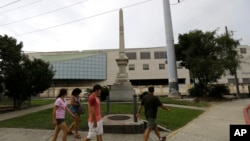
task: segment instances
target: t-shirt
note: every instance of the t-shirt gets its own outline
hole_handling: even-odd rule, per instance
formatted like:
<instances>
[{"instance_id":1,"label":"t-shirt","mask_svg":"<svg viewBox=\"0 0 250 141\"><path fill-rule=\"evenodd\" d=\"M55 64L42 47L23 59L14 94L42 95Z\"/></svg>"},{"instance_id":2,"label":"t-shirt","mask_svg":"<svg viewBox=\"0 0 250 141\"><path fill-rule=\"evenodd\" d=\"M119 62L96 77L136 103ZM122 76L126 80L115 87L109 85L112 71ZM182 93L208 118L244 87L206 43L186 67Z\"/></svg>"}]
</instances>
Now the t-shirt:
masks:
<instances>
[{"instance_id":1,"label":"t-shirt","mask_svg":"<svg viewBox=\"0 0 250 141\"><path fill-rule=\"evenodd\" d=\"M65 109L67 105L67 102L65 98L64 100L60 98L57 98L55 102L55 105L59 107L57 108L56 113L56 119L64 119L65 117Z\"/></svg>"},{"instance_id":2,"label":"t-shirt","mask_svg":"<svg viewBox=\"0 0 250 141\"><path fill-rule=\"evenodd\" d=\"M94 110L96 118L97 121L101 120L101 116L100 105L100 101L98 97L97 97L93 94L92 93L88 99L88 106L89 116L88 121L90 122L94 122L92 115L90 112L90 106L94 106Z\"/></svg>"},{"instance_id":3,"label":"t-shirt","mask_svg":"<svg viewBox=\"0 0 250 141\"><path fill-rule=\"evenodd\" d=\"M159 98L151 94L148 94L144 96L142 100L141 105L144 106L145 112L146 119L147 118L154 118L154 120L157 116L157 113L158 107L162 105L162 104L159 99Z\"/></svg>"}]
</instances>

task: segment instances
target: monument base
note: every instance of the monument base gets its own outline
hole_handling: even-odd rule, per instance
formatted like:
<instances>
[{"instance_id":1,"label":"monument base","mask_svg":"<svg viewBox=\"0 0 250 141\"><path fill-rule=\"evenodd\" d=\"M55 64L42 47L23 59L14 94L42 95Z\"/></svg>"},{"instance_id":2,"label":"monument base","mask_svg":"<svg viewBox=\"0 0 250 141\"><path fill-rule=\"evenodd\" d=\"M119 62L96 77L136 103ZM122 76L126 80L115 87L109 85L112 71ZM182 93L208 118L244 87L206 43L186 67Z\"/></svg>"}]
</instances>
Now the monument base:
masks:
<instances>
[{"instance_id":1,"label":"monument base","mask_svg":"<svg viewBox=\"0 0 250 141\"><path fill-rule=\"evenodd\" d=\"M142 134L144 131L144 123L143 121L139 121L135 122L133 120L133 115L127 114L111 114L113 115L108 115L104 116L102 120L103 120L103 124L104 132L107 133L112 133L129 134ZM117 140L119 140L118 138Z\"/></svg>"},{"instance_id":2,"label":"monument base","mask_svg":"<svg viewBox=\"0 0 250 141\"><path fill-rule=\"evenodd\" d=\"M109 99L110 97L110 101L115 102L132 102L133 100L133 95L135 95L135 92L131 84L129 83L124 84L124 83L122 84L116 83L112 86L111 87L110 94Z\"/></svg>"},{"instance_id":3,"label":"monument base","mask_svg":"<svg viewBox=\"0 0 250 141\"><path fill-rule=\"evenodd\" d=\"M181 98L181 97L180 93L176 92L169 92L168 95L169 98Z\"/></svg>"}]
</instances>

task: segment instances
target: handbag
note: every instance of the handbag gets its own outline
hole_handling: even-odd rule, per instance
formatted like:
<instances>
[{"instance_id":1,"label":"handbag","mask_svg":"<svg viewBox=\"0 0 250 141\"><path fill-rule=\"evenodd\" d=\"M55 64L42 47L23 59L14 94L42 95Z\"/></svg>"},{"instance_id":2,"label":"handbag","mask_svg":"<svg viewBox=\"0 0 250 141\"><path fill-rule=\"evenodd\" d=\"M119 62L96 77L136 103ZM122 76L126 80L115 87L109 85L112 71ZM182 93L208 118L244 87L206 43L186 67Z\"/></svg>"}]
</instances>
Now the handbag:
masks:
<instances>
[{"instance_id":1,"label":"handbag","mask_svg":"<svg viewBox=\"0 0 250 141\"><path fill-rule=\"evenodd\" d=\"M78 108L78 114L84 114L86 110L85 105L82 103L81 102Z\"/></svg>"}]
</instances>

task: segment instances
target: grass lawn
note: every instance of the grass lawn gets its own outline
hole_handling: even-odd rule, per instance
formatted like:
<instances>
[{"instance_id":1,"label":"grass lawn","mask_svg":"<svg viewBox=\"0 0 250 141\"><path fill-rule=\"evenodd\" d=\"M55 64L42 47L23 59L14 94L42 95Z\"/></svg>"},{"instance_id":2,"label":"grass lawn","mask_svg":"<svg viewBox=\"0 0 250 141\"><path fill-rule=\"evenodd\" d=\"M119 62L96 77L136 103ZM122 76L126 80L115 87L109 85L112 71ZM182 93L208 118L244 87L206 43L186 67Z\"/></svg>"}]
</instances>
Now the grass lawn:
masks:
<instances>
[{"instance_id":1,"label":"grass lawn","mask_svg":"<svg viewBox=\"0 0 250 141\"><path fill-rule=\"evenodd\" d=\"M13 101L11 100L8 100L0 102L0 114L8 112L10 112L14 111L13 105ZM31 107L33 107L45 105L49 104L54 103L55 100L53 99L32 99L30 105L31 103ZM23 103L23 107L25 104L25 106L29 105L29 101L26 101Z\"/></svg>"},{"instance_id":2,"label":"grass lawn","mask_svg":"<svg viewBox=\"0 0 250 141\"><path fill-rule=\"evenodd\" d=\"M52 108L47 110L41 111L23 116L21 117L11 119L3 121L0 122L0 127L24 128L37 129L52 129L54 128L52 124ZM157 120L158 124L171 130L174 130L179 128L183 126L204 112L200 110L185 109L172 107L169 107L171 111L172 112L167 112L159 108L158 114L158 118ZM110 113L121 114L128 114L133 113L133 105L131 104L111 103L110 106ZM87 130L87 113L86 113L82 115L81 114L80 130ZM102 115L105 115L107 108L106 103L102 103ZM67 113L66 115L66 122L68 125L71 123L72 119ZM39 104L41 102L35 101ZM141 118L144 119L143 115Z\"/></svg>"},{"instance_id":3,"label":"grass lawn","mask_svg":"<svg viewBox=\"0 0 250 141\"><path fill-rule=\"evenodd\" d=\"M210 105L209 103L204 101L194 102L189 100L183 99L176 99L165 97L159 97L160 101L163 103L171 104L184 105L189 106L204 107L209 107Z\"/></svg>"},{"instance_id":4,"label":"grass lawn","mask_svg":"<svg viewBox=\"0 0 250 141\"><path fill-rule=\"evenodd\" d=\"M54 103L55 99L46 99L40 98L42 99L32 99L31 101L31 105L32 107L36 106L40 106L48 104ZM11 100L5 100L0 102L0 106L12 106L13 105L13 101ZM27 104L28 102L29 101L24 101L24 104Z\"/></svg>"},{"instance_id":5,"label":"grass lawn","mask_svg":"<svg viewBox=\"0 0 250 141\"><path fill-rule=\"evenodd\" d=\"M31 101L31 106L40 106L50 104L55 102L55 99L34 99L32 100Z\"/></svg>"}]
</instances>

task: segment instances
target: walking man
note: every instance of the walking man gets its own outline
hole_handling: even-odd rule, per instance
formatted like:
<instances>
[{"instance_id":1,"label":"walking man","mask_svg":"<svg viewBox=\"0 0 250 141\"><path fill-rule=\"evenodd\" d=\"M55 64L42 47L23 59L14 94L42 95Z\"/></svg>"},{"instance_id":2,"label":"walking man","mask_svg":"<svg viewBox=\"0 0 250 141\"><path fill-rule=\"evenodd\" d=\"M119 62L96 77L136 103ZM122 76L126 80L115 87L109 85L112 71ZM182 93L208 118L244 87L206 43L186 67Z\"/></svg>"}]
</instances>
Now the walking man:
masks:
<instances>
[{"instance_id":1,"label":"walking man","mask_svg":"<svg viewBox=\"0 0 250 141\"><path fill-rule=\"evenodd\" d=\"M97 141L103 141L102 137L103 131L103 126L101 114L100 105L100 101L98 97L99 95L100 97L102 87L100 85L96 84L93 88L93 93L89 96L88 101L88 115L89 113L88 123L89 129L87 137L83 140L86 141L90 141L95 135L97 139Z\"/></svg>"},{"instance_id":2,"label":"walking man","mask_svg":"<svg viewBox=\"0 0 250 141\"><path fill-rule=\"evenodd\" d=\"M154 130L156 135L159 139L159 141L165 141L166 139L166 137L161 137L158 129L156 121L157 115L157 111L159 106L160 107L167 111L169 111L169 110L166 106L161 103L158 97L154 96L154 87L152 86L151 85L148 89L149 93L142 98L142 101L137 114L137 117L141 116L139 115L141 111L143 106L144 106L144 110L146 119L148 121L146 131L145 129L144 136L144 141L148 141L148 140L151 130Z\"/></svg>"}]
</instances>

